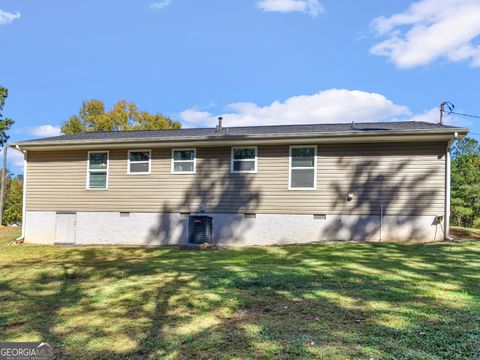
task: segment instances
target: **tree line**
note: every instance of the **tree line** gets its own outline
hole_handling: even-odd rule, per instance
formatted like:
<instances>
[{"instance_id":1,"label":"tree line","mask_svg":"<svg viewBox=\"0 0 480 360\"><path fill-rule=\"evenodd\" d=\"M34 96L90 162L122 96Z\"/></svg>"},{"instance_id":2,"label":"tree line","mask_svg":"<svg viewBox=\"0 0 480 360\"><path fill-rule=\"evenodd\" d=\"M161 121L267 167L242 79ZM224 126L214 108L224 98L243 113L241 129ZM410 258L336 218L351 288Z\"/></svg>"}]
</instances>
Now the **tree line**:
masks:
<instances>
[{"instance_id":1,"label":"tree line","mask_svg":"<svg viewBox=\"0 0 480 360\"><path fill-rule=\"evenodd\" d=\"M7 171L6 179L5 184L6 189L5 194L5 207L4 207L2 223L4 225L21 225L22 220L23 198L23 175L15 175Z\"/></svg>"},{"instance_id":2,"label":"tree line","mask_svg":"<svg viewBox=\"0 0 480 360\"><path fill-rule=\"evenodd\" d=\"M1 224L13 224L21 222L22 215L23 195L23 187L21 178L8 174L6 166L6 146L9 136L7 133L10 128L14 123L13 120L3 115L3 110L8 94L8 89L4 87L0 86L0 147L3 148L4 158L4 164L0 174L1 174L0 217Z\"/></svg>"},{"instance_id":3,"label":"tree line","mask_svg":"<svg viewBox=\"0 0 480 360\"><path fill-rule=\"evenodd\" d=\"M106 110L104 102L96 99L83 102L78 114L73 115L65 122L61 128L62 133L67 134L73 134L85 132L119 131L134 130L148 130L171 129L180 129L182 124L160 113L152 114L146 111L140 111L133 102L119 101L113 105L110 110Z\"/></svg>"},{"instance_id":4,"label":"tree line","mask_svg":"<svg viewBox=\"0 0 480 360\"><path fill-rule=\"evenodd\" d=\"M477 140L469 137L465 137L456 143L453 147L451 153L452 157L451 168L451 224L456 226L480 228L480 146Z\"/></svg>"}]
</instances>

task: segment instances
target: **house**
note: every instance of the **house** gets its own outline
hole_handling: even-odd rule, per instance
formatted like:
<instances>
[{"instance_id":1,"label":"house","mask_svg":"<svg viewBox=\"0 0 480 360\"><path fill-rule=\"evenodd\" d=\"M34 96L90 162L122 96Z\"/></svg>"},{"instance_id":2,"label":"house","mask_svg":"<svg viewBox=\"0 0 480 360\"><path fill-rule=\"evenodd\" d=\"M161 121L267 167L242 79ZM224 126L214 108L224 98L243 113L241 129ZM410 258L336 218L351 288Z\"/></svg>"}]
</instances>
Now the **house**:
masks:
<instances>
[{"instance_id":1,"label":"house","mask_svg":"<svg viewBox=\"0 0 480 360\"><path fill-rule=\"evenodd\" d=\"M183 244L211 239L221 244L280 244L332 240L406 241L414 239L441 240L448 236L450 163L448 150L453 141L467 135L467 129L430 123L402 122L226 127L171 130L85 133L18 142L12 145L25 154L25 194L23 235L26 242L46 244L119 244L152 245Z\"/></svg>"}]
</instances>

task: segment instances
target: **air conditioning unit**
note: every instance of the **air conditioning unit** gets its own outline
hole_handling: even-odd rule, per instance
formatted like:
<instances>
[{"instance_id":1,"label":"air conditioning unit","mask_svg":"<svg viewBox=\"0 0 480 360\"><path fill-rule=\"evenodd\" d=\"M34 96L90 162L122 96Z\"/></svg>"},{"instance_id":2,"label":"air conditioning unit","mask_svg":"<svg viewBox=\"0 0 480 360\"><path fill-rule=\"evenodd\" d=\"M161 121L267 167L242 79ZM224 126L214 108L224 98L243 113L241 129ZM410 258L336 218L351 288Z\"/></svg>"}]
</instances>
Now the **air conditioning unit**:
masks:
<instances>
[{"instance_id":1,"label":"air conditioning unit","mask_svg":"<svg viewBox=\"0 0 480 360\"><path fill-rule=\"evenodd\" d=\"M189 219L189 227L188 242L194 244L198 244L209 243L213 242L212 231L212 226L213 224L212 217L200 215L191 215Z\"/></svg>"}]
</instances>

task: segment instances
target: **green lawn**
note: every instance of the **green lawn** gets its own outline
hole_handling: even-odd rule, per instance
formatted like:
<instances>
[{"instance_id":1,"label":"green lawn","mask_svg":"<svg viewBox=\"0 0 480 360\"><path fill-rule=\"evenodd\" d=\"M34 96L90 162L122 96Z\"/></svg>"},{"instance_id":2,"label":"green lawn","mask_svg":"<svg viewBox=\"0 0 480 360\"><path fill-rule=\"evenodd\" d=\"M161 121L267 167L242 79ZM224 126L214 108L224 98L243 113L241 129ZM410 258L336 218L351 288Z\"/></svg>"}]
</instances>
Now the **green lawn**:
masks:
<instances>
[{"instance_id":1,"label":"green lawn","mask_svg":"<svg viewBox=\"0 0 480 360\"><path fill-rule=\"evenodd\" d=\"M267 358L282 359L298 358L353 359L480 359L480 242L421 244L392 244L354 243L196 251L167 248L57 247L6 244L17 234L4 232L0 245L0 341L46 341L53 345L59 358L90 359L94 358L239 359Z\"/></svg>"}]
</instances>

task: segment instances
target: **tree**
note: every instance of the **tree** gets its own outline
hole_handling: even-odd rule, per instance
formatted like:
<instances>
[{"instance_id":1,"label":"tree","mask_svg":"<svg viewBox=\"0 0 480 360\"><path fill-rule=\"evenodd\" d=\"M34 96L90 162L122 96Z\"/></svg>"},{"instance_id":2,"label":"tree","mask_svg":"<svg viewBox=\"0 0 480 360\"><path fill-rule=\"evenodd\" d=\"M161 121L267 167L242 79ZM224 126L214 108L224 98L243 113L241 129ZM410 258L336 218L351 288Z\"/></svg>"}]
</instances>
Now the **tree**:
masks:
<instances>
[{"instance_id":1,"label":"tree","mask_svg":"<svg viewBox=\"0 0 480 360\"><path fill-rule=\"evenodd\" d=\"M14 123L12 119L8 118L4 118L2 113L5 102L8 96L8 89L0 86L0 146L4 148L4 154L3 169L1 174L0 205L0 223L2 223L4 206L5 196L6 181L7 165L7 154L6 143L9 138L7 132Z\"/></svg>"},{"instance_id":2,"label":"tree","mask_svg":"<svg viewBox=\"0 0 480 360\"><path fill-rule=\"evenodd\" d=\"M477 140L469 137L466 137L455 143L455 145L452 149L452 156L453 160L463 157L474 157L480 155L480 145Z\"/></svg>"},{"instance_id":3,"label":"tree","mask_svg":"<svg viewBox=\"0 0 480 360\"><path fill-rule=\"evenodd\" d=\"M133 102L119 101L114 105L110 111L106 111L104 103L99 100L94 99L89 101L84 101L78 115L73 115L63 125L61 129L64 134L74 134L84 132L103 131L140 130L173 129L177 129L181 127L180 123L173 120L160 114L151 114L145 111L139 111Z\"/></svg>"},{"instance_id":4,"label":"tree","mask_svg":"<svg viewBox=\"0 0 480 360\"><path fill-rule=\"evenodd\" d=\"M480 147L478 143L475 139L466 137L456 143L452 150L451 177L451 198L452 224L467 227L480 227Z\"/></svg>"},{"instance_id":5,"label":"tree","mask_svg":"<svg viewBox=\"0 0 480 360\"><path fill-rule=\"evenodd\" d=\"M0 145L2 148L9 138L7 134L7 132L14 123L13 119L3 117L3 108L5 104L5 102L8 96L8 89L1 86L0 87Z\"/></svg>"},{"instance_id":6,"label":"tree","mask_svg":"<svg viewBox=\"0 0 480 360\"><path fill-rule=\"evenodd\" d=\"M16 223L20 223L22 220L23 193L23 185L21 177L10 177L8 183L8 191L6 199L6 203L3 217L3 221L4 225L10 225Z\"/></svg>"},{"instance_id":7,"label":"tree","mask_svg":"<svg viewBox=\"0 0 480 360\"><path fill-rule=\"evenodd\" d=\"M61 129L61 131L65 134L75 134L80 133L85 131L85 129L84 125L80 119L77 115L72 115L69 120L64 123Z\"/></svg>"}]
</instances>

